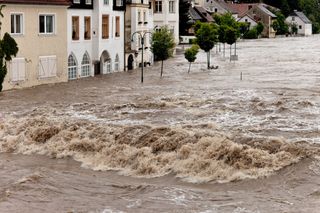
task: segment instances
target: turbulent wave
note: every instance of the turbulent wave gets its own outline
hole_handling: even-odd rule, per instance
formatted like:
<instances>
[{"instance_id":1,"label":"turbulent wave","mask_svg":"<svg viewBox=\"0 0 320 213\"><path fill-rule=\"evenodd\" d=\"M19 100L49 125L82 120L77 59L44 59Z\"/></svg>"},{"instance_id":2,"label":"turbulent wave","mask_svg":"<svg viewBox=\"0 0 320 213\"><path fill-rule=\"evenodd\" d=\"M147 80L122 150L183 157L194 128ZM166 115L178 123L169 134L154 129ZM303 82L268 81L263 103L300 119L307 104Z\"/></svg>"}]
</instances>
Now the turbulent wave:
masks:
<instances>
[{"instance_id":1,"label":"turbulent wave","mask_svg":"<svg viewBox=\"0 0 320 213\"><path fill-rule=\"evenodd\" d=\"M154 177L161 176L171 173L189 182L230 181L248 178L256 178L269 175L282 168L298 161L303 158L312 156L320 151L318 146L306 143L288 143L280 139L259 139L229 136L216 128L214 124L190 125L170 127L170 126L161 127L142 125L123 126L77 120L58 119L48 116L38 116L33 118L28 117L20 118L8 118L0 124L0 152L5 152L27 154L36 154L45 155L56 158L72 157L76 160L82 162L83 166L96 170L118 170L121 174L137 177Z\"/></svg>"}]
</instances>

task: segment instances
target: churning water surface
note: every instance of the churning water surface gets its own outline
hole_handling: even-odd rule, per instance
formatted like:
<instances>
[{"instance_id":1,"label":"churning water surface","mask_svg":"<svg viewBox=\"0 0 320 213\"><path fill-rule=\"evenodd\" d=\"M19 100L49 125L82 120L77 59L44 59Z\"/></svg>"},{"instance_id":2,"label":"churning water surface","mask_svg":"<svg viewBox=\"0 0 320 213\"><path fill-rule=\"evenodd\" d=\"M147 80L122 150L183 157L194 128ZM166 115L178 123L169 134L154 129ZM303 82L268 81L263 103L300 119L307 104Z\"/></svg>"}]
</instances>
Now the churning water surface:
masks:
<instances>
[{"instance_id":1,"label":"churning water surface","mask_svg":"<svg viewBox=\"0 0 320 213\"><path fill-rule=\"evenodd\" d=\"M188 65L180 52L183 47L179 47L178 56L165 62L164 78L159 78L159 65L146 69L144 85L139 83L140 71L118 73L73 81L68 83L41 86L28 89L0 93L0 212L208 212L319 212L320 200L320 143L319 56L320 51L319 36L310 37L266 39L250 41L242 41L237 44L239 61L229 62L229 48L226 48L226 58L215 47L212 52L212 63L220 67L216 70L206 70L206 54L200 53L191 68L191 74L187 73Z\"/></svg>"}]
</instances>

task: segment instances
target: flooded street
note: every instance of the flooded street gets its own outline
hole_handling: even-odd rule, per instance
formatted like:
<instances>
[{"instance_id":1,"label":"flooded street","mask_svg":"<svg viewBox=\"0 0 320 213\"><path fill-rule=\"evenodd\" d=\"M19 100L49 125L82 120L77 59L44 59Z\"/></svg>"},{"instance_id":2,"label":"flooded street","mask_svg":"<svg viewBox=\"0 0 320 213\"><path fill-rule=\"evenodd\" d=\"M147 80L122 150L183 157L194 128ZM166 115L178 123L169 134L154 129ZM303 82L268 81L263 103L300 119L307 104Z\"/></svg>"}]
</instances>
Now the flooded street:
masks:
<instances>
[{"instance_id":1,"label":"flooded street","mask_svg":"<svg viewBox=\"0 0 320 213\"><path fill-rule=\"evenodd\" d=\"M160 64L146 69L144 85L140 84L140 70L72 81L68 83L41 86L23 90L7 91L0 94L0 212L201 212L205 213L226 212L240 213L263 212L320 212L320 49L319 36L303 38L283 38L242 41L237 44L239 61L229 63L229 46L227 44L225 60L222 52L212 51L212 63L220 67L216 70L206 70L206 55L202 52L187 74L188 66L180 48L176 57L165 62L164 78L160 79Z\"/></svg>"}]
</instances>

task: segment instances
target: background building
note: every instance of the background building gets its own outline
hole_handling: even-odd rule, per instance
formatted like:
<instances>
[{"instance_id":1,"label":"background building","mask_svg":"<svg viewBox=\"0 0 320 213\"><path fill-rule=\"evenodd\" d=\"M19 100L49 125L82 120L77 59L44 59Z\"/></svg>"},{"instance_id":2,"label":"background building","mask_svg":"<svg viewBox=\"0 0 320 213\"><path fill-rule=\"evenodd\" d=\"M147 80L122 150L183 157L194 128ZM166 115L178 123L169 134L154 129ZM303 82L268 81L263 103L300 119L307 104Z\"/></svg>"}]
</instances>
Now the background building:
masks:
<instances>
[{"instance_id":1,"label":"background building","mask_svg":"<svg viewBox=\"0 0 320 213\"><path fill-rule=\"evenodd\" d=\"M62 82L67 81L67 22L67 9L69 6L69 0L31 0L27 1L15 0L1 0L0 3L7 5L2 9L3 14L1 31L2 35L7 31L17 42L19 49L18 55L8 64L8 71L3 85L5 90L15 88L29 87L42 84Z\"/></svg>"}]
</instances>

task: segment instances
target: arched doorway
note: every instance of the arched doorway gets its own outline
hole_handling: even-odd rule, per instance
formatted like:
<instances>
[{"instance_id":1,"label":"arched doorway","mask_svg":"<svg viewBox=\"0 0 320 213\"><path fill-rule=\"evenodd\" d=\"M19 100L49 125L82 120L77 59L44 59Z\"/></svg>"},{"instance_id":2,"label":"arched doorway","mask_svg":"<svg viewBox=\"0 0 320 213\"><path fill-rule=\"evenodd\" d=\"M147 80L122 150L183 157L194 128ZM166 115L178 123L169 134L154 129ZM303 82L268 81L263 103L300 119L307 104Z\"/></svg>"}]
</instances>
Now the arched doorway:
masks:
<instances>
[{"instance_id":1,"label":"arched doorway","mask_svg":"<svg viewBox=\"0 0 320 213\"><path fill-rule=\"evenodd\" d=\"M132 70L133 69L133 65L134 59L132 54L130 54L128 58L128 70Z\"/></svg>"},{"instance_id":2,"label":"arched doorway","mask_svg":"<svg viewBox=\"0 0 320 213\"><path fill-rule=\"evenodd\" d=\"M101 69L103 74L106 74L111 73L111 58L108 52L106 50L102 52L100 59L100 69Z\"/></svg>"}]
</instances>

